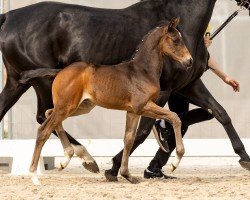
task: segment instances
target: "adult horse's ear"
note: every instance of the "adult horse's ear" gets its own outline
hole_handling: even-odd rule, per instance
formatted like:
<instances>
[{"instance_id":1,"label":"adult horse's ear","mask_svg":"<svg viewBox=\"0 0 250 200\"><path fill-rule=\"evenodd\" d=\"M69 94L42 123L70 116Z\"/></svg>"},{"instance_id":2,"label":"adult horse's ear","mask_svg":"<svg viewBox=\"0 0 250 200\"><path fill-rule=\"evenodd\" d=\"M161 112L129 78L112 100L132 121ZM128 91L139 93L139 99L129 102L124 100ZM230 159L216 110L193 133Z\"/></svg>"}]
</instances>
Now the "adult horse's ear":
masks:
<instances>
[{"instance_id":1,"label":"adult horse's ear","mask_svg":"<svg viewBox=\"0 0 250 200\"><path fill-rule=\"evenodd\" d=\"M179 18L175 18L171 19L170 24L169 22L169 27L171 27L176 28L180 22L180 18L178 17Z\"/></svg>"}]
</instances>

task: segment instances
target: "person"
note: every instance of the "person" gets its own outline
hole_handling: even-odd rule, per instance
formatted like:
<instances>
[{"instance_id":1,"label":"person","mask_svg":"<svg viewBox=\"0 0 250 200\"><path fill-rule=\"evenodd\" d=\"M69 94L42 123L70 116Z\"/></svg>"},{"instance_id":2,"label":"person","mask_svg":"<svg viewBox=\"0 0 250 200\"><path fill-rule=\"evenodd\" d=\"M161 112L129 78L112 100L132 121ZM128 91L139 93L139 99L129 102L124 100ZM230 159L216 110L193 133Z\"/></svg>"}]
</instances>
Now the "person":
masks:
<instances>
[{"instance_id":1,"label":"person","mask_svg":"<svg viewBox=\"0 0 250 200\"><path fill-rule=\"evenodd\" d=\"M171 151L167 153L159 149L155 156L147 168L144 172L144 178L175 178L166 175L163 173L162 168L167 162L171 154L175 147L175 139L173 130L171 125L167 122L163 120L158 120L155 124L156 129L161 139L162 146L166 149ZM189 111L189 103L184 98L177 95L178 94L174 94L170 96L168 103L170 110L176 112L180 118L182 122L182 136L184 136L189 126L197 123L209 120L213 118L212 114L211 114L203 109L199 108ZM227 84L232 87L233 91L238 92L240 91L240 84L233 78L229 76L224 72L220 68L220 67L214 58L209 54L208 60L207 69L209 69L223 81ZM207 49L211 46L212 42L209 36L204 36L204 42Z\"/></svg>"}]
</instances>

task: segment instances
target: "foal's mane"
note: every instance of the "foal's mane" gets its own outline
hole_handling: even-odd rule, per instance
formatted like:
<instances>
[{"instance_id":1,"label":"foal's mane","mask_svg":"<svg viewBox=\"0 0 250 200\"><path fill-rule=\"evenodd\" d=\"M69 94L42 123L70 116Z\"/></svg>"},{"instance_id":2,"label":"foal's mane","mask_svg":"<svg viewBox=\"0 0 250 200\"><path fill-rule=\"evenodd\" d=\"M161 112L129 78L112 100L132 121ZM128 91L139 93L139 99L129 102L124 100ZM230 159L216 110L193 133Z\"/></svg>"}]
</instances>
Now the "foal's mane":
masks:
<instances>
[{"instance_id":1,"label":"foal's mane","mask_svg":"<svg viewBox=\"0 0 250 200\"><path fill-rule=\"evenodd\" d=\"M141 50L145 43L153 33L157 31L157 32L159 31L163 32L164 28L168 26L166 25L161 25L163 26L159 26L153 29L146 34L142 39L140 43L137 47L132 57L132 59L134 59L138 52ZM163 34L162 36L158 39L162 38Z\"/></svg>"}]
</instances>

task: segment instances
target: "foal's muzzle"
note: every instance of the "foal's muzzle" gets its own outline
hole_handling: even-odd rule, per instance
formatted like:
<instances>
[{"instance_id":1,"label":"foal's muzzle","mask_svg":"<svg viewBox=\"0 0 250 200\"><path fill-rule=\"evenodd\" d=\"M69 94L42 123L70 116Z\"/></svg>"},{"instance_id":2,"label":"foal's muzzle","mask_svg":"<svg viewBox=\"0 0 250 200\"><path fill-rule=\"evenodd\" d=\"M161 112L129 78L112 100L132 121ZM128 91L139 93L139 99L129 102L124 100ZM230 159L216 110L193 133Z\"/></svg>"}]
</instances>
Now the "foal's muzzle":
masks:
<instances>
[{"instance_id":1,"label":"foal's muzzle","mask_svg":"<svg viewBox=\"0 0 250 200\"><path fill-rule=\"evenodd\" d=\"M186 68L191 68L193 64L193 58L191 57L189 58L182 63Z\"/></svg>"}]
</instances>

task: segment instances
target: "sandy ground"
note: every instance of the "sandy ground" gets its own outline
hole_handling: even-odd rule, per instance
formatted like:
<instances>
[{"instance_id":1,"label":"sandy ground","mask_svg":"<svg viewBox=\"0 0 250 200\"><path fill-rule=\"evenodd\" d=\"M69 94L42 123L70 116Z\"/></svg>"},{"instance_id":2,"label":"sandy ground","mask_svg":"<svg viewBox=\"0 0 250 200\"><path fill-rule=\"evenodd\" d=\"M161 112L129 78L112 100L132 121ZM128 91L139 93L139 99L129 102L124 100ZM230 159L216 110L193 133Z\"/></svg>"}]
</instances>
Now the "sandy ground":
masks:
<instances>
[{"instance_id":1,"label":"sandy ground","mask_svg":"<svg viewBox=\"0 0 250 200\"><path fill-rule=\"evenodd\" d=\"M101 174L91 174L81 167L79 160L74 159L67 169L61 173L56 170L49 171L40 177L42 184L41 186L33 186L28 176L18 176L14 177L0 171L0 200L11 199L75 199L87 199L100 199L104 200L117 199L143 199L147 200L154 199L190 199L194 200L213 199L232 199L237 200L250 199L250 172L243 169L237 164L237 158L184 158L180 168L172 175L178 178L174 180L146 180L142 178L142 172L151 158L132 158L130 163L131 169L131 173L139 178L141 182L135 186L129 183L123 178L119 177L119 182L113 183L106 182L103 174L104 170L110 168L110 158L96 158L101 170ZM166 167L164 172L168 173L168 168ZM57 164L60 159L56 159Z\"/></svg>"}]
</instances>

